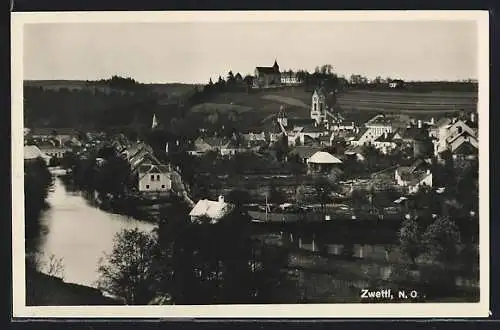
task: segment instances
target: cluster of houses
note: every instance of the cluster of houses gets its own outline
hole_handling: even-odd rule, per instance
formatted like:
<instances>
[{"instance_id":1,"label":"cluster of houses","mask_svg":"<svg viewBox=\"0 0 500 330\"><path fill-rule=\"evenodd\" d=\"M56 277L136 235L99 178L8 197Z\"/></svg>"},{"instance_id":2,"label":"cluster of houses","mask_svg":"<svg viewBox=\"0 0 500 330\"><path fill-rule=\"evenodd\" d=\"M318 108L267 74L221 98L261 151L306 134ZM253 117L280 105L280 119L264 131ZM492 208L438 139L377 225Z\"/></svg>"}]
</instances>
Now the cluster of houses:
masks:
<instances>
[{"instance_id":1,"label":"cluster of houses","mask_svg":"<svg viewBox=\"0 0 500 330\"><path fill-rule=\"evenodd\" d=\"M67 128L60 128L56 129L50 128L42 128L32 129L24 128L24 157L25 161L30 161L39 158L43 159L48 166L53 160L61 159L64 155L66 153L76 147L80 147L82 143L76 136L77 134L75 130Z\"/></svg>"},{"instance_id":2,"label":"cluster of houses","mask_svg":"<svg viewBox=\"0 0 500 330\"><path fill-rule=\"evenodd\" d=\"M240 152L258 151L284 138L291 150L287 157L296 157L307 166L308 170L314 172L318 170L327 171L341 167L342 161L349 158L353 158L362 163L365 159L364 150L368 145L385 156L401 150L410 150L416 161L433 157L442 162L444 152L451 152L453 158L476 158L478 153L477 122L477 114L473 112L467 115L424 120L411 118L403 114L379 114L364 123L347 120L346 114L333 111L331 94L322 88L318 88L312 93L309 117L288 117L284 107L280 107L274 120L257 130L241 134L241 140L238 144L236 139L229 139L213 137L201 137L196 140L190 153L196 155L201 155L208 151L216 151L222 156L230 157ZM416 192L421 185L432 186L432 174L429 168L422 169L422 164L413 167L396 169L393 183L399 186L408 187L409 192ZM340 141L345 147L331 155L324 149L331 148Z\"/></svg>"}]
</instances>

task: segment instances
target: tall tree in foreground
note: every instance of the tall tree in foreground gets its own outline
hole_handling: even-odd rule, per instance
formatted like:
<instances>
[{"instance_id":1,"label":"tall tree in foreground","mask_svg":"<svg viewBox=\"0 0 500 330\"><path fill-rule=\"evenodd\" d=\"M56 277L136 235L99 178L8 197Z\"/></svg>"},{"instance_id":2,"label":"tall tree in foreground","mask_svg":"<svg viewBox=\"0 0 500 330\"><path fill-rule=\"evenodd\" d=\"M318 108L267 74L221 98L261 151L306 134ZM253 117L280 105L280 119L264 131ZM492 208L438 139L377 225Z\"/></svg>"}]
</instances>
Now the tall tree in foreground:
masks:
<instances>
[{"instance_id":1,"label":"tall tree in foreground","mask_svg":"<svg viewBox=\"0 0 500 330\"><path fill-rule=\"evenodd\" d=\"M126 304L135 305L144 305L149 303L152 299L156 297L156 289L159 277L158 252L158 243L156 237L149 233L143 232L136 228L132 230L126 229L120 232L115 236L113 249L111 253L106 255L101 260L98 269L100 276L98 283L99 288L116 296L123 298Z\"/></svg>"},{"instance_id":2,"label":"tall tree in foreground","mask_svg":"<svg viewBox=\"0 0 500 330\"><path fill-rule=\"evenodd\" d=\"M409 258L413 265L416 265L416 259L420 254L422 249L419 231L418 224L414 215L407 215L404 220L398 234L399 241L402 252Z\"/></svg>"},{"instance_id":3,"label":"tall tree in foreground","mask_svg":"<svg viewBox=\"0 0 500 330\"><path fill-rule=\"evenodd\" d=\"M459 254L460 238L460 234L454 221L448 217L441 216L436 219L426 230L422 237L422 241L425 247L425 255L427 262L423 270L423 279L425 283L431 287L434 294L439 295L448 295L452 293L455 288L455 277L457 261Z\"/></svg>"},{"instance_id":4,"label":"tall tree in foreground","mask_svg":"<svg viewBox=\"0 0 500 330\"><path fill-rule=\"evenodd\" d=\"M27 251L30 251L36 247L36 240L40 232L40 224L39 220L41 211L45 208L49 189L52 183L52 177L45 163L42 159L38 159L33 162L25 164L24 181L25 224L25 242Z\"/></svg>"}]
</instances>

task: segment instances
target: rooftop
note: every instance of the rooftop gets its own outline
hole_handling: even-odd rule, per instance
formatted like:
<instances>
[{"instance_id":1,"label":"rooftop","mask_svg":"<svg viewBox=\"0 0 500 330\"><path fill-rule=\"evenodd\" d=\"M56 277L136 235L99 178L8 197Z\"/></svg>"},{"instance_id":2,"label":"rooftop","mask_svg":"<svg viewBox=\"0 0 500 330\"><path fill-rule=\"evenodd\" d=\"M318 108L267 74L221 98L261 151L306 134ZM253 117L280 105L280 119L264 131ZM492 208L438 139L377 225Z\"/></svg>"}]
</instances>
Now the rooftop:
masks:
<instances>
[{"instance_id":1,"label":"rooftop","mask_svg":"<svg viewBox=\"0 0 500 330\"><path fill-rule=\"evenodd\" d=\"M383 115L378 115L370 119L366 124L366 126L373 126L371 125L379 126L383 126L392 125L393 120L394 119Z\"/></svg>"},{"instance_id":2,"label":"rooftop","mask_svg":"<svg viewBox=\"0 0 500 330\"><path fill-rule=\"evenodd\" d=\"M415 184L419 182L425 178L427 176L431 174L430 171L425 170L421 169L417 169L413 166L402 166L395 169L398 173L402 180L407 182L410 184Z\"/></svg>"},{"instance_id":3,"label":"rooftop","mask_svg":"<svg viewBox=\"0 0 500 330\"><path fill-rule=\"evenodd\" d=\"M232 204L227 203L221 198L217 201L212 201L207 199L203 199L197 202L189 214L192 217L206 217L210 219L211 223L215 223L223 217L227 215L234 207Z\"/></svg>"},{"instance_id":4,"label":"rooftop","mask_svg":"<svg viewBox=\"0 0 500 330\"><path fill-rule=\"evenodd\" d=\"M298 155L300 159L309 158L316 153L316 152L321 151L325 148L317 146L316 146L298 146L291 150L289 154L292 155Z\"/></svg>"},{"instance_id":5,"label":"rooftop","mask_svg":"<svg viewBox=\"0 0 500 330\"><path fill-rule=\"evenodd\" d=\"M327 152L322 151L318 151L320 152L317 152L312 156L308 159L308 163L323 164L341 164L342 162L341 160Z\"/></svg>"},{"instance_id":6,"label":"rooftop","mask_svg":"<svg viewBox=\"0 0 500 330\"><path fill-rule=\"evenodd\" d=\"M278 68L272 67L256 67L256 69L259 73L264 74L280 74L280 72Z\"/></svg>"},{"instance_id":7,"label":"rooftop","mask_svg":"<svg viewBox=\"0 0 500 330\"><path fill-rule=\"evenodd\" d=\"M35 159L39 157L46 158L48 158L48 156L43 153L37 146L33 145L25 145L24 148L24 159L26 160L30 160Z\"/></svg>"}]
</instances>

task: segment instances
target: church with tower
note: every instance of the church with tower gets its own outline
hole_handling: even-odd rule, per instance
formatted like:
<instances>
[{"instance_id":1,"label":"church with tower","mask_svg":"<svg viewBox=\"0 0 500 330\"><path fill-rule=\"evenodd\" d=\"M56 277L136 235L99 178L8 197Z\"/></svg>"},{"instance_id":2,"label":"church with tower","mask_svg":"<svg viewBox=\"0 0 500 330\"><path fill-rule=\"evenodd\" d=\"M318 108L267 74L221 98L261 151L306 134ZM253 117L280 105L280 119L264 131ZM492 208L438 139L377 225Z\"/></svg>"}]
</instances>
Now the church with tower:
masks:
<instances>
[{"instance_id":1,"label":"church with tower","mask_svg":"<svg viewBox=\"0 0 500 330\"><path fill-rule=\"evenodd\" d=\"M326 100L326 96L324 91L321 87L320 89L315 89L312 98L310 114L311 119L315 120L317 124L324 124L327 120L327 108L328 106Z\"/></svg>"},{"instance_id":2,"label":"church with tower","mask_svg":"<svg viewBox=\"0 0 500 330\"><path fill-rule=\"evenodd\" d=\"M254 74L254 78L253 85L254 88L268 88L272 87L281 86L281 74L279 66L275 59L274 65L270 67L256 67Z\"/></svg>"}]
</instances>

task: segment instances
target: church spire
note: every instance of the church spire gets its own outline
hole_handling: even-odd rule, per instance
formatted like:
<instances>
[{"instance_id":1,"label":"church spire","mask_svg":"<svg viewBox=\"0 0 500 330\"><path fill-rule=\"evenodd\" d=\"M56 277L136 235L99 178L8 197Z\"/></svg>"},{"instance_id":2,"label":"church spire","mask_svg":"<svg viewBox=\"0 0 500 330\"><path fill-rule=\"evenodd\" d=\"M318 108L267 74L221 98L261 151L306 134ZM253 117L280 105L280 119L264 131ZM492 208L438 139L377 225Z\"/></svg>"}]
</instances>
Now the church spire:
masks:
<instances>
[{"instance_id":1,"label":"church spire","mask_svg":"<svg viewBox=\"0 0 500 330\"><path fill-rule=\"evenodd\" d=\"M154 129L158 127L158 121L155 114L153 114L152 127L151 125L152 129Z\"/></svg>"},{"instance_id":2,"label":"church spire","mask_svg":"<svg viewBox=\"0 0 500 330\"><path fill-rule=\"evenodd\" d=\"M275 57L275 61L273 67L276 71L279 71L279 66L277 62L277 60Z\"/></svg>"}]
</instances>

